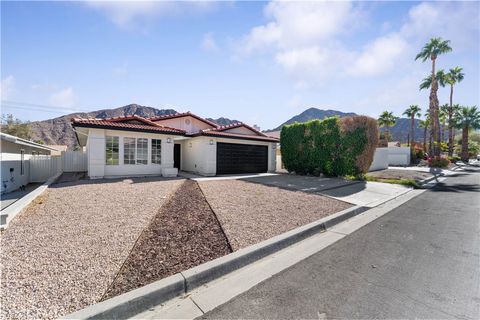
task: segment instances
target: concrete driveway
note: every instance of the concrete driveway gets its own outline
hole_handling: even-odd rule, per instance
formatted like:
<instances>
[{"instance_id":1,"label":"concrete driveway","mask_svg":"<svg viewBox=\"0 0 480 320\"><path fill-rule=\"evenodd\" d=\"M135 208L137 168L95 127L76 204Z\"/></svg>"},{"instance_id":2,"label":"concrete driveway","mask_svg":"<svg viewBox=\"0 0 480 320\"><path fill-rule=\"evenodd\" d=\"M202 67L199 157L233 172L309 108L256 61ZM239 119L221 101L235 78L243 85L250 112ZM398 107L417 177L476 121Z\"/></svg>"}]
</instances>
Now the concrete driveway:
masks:
<instances>
[{"instance_id":1,"label":"concrete driveway","mask_svg":"<svg viewBox=\"0 0 480 320\"><path fill-rule=\"evenodd\" d=\"M280 174L276 175L264 176L241 179L244 181L261 184L269 186L273 186L284 189L319 194L356 205L368 207L374 207L384 202L392 199L411 190L411 188L400 185L389 184L385 183L360 181L354 181L338 178L317 177L288 174Z\"/></svg>"}]
</instances>

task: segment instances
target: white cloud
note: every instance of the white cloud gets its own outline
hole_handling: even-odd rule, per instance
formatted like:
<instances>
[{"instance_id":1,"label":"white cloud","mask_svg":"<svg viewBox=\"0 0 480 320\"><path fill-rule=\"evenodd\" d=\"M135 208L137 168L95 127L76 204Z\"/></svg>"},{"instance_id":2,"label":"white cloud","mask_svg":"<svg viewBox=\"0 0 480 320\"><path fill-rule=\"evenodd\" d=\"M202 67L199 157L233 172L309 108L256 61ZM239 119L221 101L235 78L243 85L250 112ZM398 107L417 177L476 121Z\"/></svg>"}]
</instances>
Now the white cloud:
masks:
<instances>
[{"instance_id":1,"label":"white cloud","mask_svg":"<svg viewBox=\"0 0 480 320\"><path fill-rule=\"evenodd\" d=\"M11 98L13 91L14 93L15 78L11 75L9 75L1 80L0 90L0 94L1 100L7 100Z\"/></svg>"},{"instance_id":2,"label":"white cloud","mask_svg":"<svg viewBox=\"0 0 480 320\"><path fill-rule=\"evenodd\" d=\"M379 37L364 47L363 51L355 60L352 67L348 72L350 74L356 76L373 76L383 74L391 70L398 65L398 61L408 48L408 43L398 34L394 33L383 37Z\"/></svg>"},{"instance_id":3,"label":"white cloud","mask_svg":"<svg viewBox=\"0 0 480 320\"><path fill-rule=\"evenodd\" d=\"M205 1L191 1L187 2L177 1L153 1L131 0L110 1L85 1L86 5L92 8L102 12L114 23L118 26L124 28L128 28L138 22L144 22L151 19L188 13L202 13L208 11L216 5L215 2Z\"/></svg>"},{"instance_id":4,"label":"white cloud","mask_svg":"<svg viewBox=\"0 0 480 320\"><path fill-rule=\"evenodd\" d=\"M429 38L440 35L455 42L455 48L462 43L478 46L478 42L472 41L478 33L478 22L479 6L473 3L438 3L430 2L417 4L411 8L402 26L394 30L388 21L381 23L380 35L367 40L363 46L353 47L345 40L354 35L363 24L367 17L366 13L359 3L322 1L316 2L272 1L265 6L266 23L251 29L249 33L239 40L235 49L235 57L246 57L253 54L265 53L272 54L276 63L295 79L297 87L303 88L340 80L346 77L378 77L393 71L399 65L403 65L414 58L415 50L419 50ZM383 34L388 30L388 34Z\"/></svg>"},{"instance_id":5,"label":"white cloud","mask_svg":"<svg viewBox=\"0 0 480 320\"><path fill-rule=\"evenodd\" d=\"M52 93L49 98L49 103L55 106L64 107L74 107L76 104L76 96L71 86L56 92Z\"/></svg>"},{"instance_id":6,"label":"white cloud","mask_svg":"<svg viewBox=\"0 0 480 320\"><path fill-rule=\"evenodd\" d=\"M212 33L208 33L204 34L201 45L202 49L206 51L216 51L218 50L218 46L214 38Z\"/></svg>"}]
</instances>

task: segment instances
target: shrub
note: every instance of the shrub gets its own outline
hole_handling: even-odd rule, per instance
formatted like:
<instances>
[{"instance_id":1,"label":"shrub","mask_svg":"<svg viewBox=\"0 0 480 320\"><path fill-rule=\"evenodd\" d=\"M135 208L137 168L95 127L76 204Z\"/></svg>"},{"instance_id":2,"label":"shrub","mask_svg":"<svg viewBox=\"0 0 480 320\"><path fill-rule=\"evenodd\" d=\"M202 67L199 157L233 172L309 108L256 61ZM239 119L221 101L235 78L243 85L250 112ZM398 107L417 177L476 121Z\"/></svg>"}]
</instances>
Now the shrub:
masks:
<instances>
[{"instance_id":1,"label":"shrub","mask_svg":"<svg viewBox=\"0 0 480 320\"><path fill-rule=\"evenodd\" d=\"M425 153L424 153L423 149L419 148L420 147L415 146L412 151L411 155L411 159L413 163L417 163L425 157Z\"/></svg>"},{"instance_id":2,"label":"shrub","mask_svg":"<svg viewBox=\"0 0 480 320\"><path fill-rule=\"evenodd\" d=\"M301 174L311 174L318 175L322 173L331 176L356 175L367 172L371 164L378 141L378 127L375 119L363 116L340 118L332 117L321 120L314 120L304 123L296 123L282 127L281 135L281 146L282 159L286 169Z\"/></svg>"},{"instance_id":3,"label":"shrub","mask_svg":"<svg viewBox=\"0 0 480 320\"><path fill-rule=\"evenodd\" d=\"M454 163L461 160L461 157L457 156L448 156L448 160L453 163Z\"/></svg>"},{"instance_id":4,"label":"shrub","mask_svg":"<svg viewBox=\"0 0 480 320\"><path fill-rule=\"evenodd\" d=\"M450 163L450 161L444 156L437 156L435 157L429 157L428 160L427 160L430 167L447 168Z\"/></svg>"}]
</instances>

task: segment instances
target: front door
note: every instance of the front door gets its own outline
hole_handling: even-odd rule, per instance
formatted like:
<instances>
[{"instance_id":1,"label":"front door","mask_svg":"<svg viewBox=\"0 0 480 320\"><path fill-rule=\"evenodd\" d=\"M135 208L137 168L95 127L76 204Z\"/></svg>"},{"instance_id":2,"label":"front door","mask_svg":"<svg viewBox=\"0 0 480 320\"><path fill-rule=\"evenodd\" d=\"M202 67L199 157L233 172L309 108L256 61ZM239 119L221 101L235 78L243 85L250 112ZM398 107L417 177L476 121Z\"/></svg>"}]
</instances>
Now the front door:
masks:
<instances>
[{"instance_id":1,"label":"front door","mask_svg":"<svg viewBox=\"0 0 480 320\"><path fill-rule=\"evenodd\" d=\"M181 170L180 166L181 160L181 145L179 144L174 144L174 167L178 169L179 170Z\"/></svg>"}]
</instances>

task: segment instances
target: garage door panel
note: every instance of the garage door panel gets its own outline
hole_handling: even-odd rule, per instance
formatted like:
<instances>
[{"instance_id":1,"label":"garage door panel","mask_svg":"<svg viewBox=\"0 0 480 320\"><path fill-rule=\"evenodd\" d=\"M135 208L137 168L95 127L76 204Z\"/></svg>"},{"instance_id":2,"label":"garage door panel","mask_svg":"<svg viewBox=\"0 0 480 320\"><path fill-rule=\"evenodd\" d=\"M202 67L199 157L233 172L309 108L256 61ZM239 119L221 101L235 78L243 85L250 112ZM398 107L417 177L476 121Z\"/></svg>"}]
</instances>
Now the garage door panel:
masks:
<instances>
[{"instance_id":1,"label":"garage door panel","mask_svg":"<svg viewBox=\"0 0 480 320\"><path fill-rule=\"evenodd\" d=\"M268 147L266 146L240 144L224 143L217 143L217 174L251 173L255 173L266 172L268 169Z\"/></svg>"}]
</instances>

